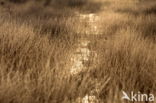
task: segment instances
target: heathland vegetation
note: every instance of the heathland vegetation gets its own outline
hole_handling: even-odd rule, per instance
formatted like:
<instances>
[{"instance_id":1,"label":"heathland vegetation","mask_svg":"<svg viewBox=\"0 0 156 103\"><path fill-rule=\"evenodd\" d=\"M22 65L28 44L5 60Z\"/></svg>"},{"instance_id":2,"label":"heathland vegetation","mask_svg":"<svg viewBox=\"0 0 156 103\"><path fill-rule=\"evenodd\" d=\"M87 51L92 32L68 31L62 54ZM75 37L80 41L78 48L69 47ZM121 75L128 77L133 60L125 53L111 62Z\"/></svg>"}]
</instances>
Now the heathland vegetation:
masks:
<instances>
[{"instance_id":1,"label":"heathland vegetation","mask_svg":"<svg viewBox=\"0 0 156 103\"><path fill-rule=\"evenodd\" d=\"M80 103L78 99L80 99L87 95L94 95L98 99L98 103L128 103L128 101L121 100L122 94L122 90L129 92L133 91L138 93L139 92L149 94L151 93L156 95L156 0L0 0L0 103ZM76 49L76 45L80 39L85 37L89 38L91 42L88 47L90 51L96 52L96 57L92 64L88 65L88 69L75 75L70 75L70 69L69 65L71 53ZM89 36L84 32L82 36L79 31L86 31L86 24L81 22L74 14L88 14L90 13L99 15L100 21L96 23L100 26L101 33L99 34ZM85 103L89 102L81 102Z\"/></svg>"}]
</instances>

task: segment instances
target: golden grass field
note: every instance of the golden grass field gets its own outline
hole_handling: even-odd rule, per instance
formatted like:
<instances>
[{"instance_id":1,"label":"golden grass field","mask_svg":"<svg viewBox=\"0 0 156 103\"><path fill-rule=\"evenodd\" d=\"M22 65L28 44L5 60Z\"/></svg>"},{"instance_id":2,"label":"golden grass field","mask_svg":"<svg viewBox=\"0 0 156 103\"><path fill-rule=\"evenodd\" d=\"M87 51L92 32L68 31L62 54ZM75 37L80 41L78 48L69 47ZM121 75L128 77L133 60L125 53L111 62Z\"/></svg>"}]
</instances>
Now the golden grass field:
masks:
<instances>
[{"instance_id":1,"label":"golden grass field","mask_svg":"<svg viewBox=\"0 0 156 103\"><path fill-rule=\"evenodd\" d=\"M136 102L132 102L124 100L121 100L123 90L129 92L131 91L144 93L148 94L152 93L156 96L156 0L74 0L18 0L0 0L0 103L149 103L146 101ZM79 42L79 40L86 38L90 43L86 46L87 50L96 52L92 55L88 57L92 60L87 60L84 64L86 69L75 74L71 74L70 69L71 65L76 65L71 63L70 62L71 56L76 49ZM83 101L86 95L91 95L98 100L95 102ZM92 19L93 15L98 15L98 21L89 24L87 17L88 18ZM86 17L82 15L85 19L82 22L79 18L80 14L91 15ZM95 30L90 31L90 26L94 26ZM156 99L155 101L151 103L156 103Z\"/></svg>"}]
</instances>

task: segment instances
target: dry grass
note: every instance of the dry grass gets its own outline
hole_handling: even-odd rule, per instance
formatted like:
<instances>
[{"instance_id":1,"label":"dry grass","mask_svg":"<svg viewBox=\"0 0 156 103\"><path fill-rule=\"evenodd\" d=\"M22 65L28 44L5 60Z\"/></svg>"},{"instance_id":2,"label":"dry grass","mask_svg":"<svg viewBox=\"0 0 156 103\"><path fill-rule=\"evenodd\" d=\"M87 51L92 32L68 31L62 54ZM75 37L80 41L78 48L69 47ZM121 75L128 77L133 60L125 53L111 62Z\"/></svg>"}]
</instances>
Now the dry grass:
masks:
<instances>
[{"instance_id":1,"label":"dry grass","mask_svg":"<svg viewBox=\"0 0 156 103\"><path fill-rule=\"evenodd\" d=\"M156 95L156 43L156 33L155 2L150 0L147 7L145 1L137 2L130 2L127 7L123 1L118 3L112 0L104 0L104 3L110 4L103 8L95 6L89 10L89 7L85 8L74 2L74 4L67 6L65 10L62 10L59 6L58 8L49 6L45 7L40 3L34 7L34 2L29 2L25 4L5 4L5 7L0 6L0 77L0 103L77 103L76 100L78 97L82 97L94 90L93 94L99 99L99 103L130 103L127 101L121 101L121 91L123 90L128 92L133 91L144 93L152 93ZM90 36L91 43L89 49L94 51L97 53L97 57L93 67L88 67L88 70L73 76L69 75L69 71L68 64L70 55L75 48L78 39L82 38L80 34L77 33L77 29L80 31L85 31L85 25L73 17L73 12L78 11L84 11L82 10L93 11L101 10L99 14L103 17L98 25L102 25L102 34L95 36ZM12 8L12 9L5 8L7 7ZM89 5L84 3L83 5Z\"/></svg>"}]
</instances>

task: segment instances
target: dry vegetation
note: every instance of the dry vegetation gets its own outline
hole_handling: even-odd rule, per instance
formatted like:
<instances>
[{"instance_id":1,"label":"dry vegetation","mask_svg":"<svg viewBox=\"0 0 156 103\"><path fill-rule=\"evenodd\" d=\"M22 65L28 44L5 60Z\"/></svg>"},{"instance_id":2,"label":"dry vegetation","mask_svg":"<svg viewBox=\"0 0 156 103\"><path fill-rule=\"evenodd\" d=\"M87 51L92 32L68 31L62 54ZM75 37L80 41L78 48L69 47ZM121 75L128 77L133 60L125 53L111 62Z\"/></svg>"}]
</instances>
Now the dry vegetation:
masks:
<instances>
[{"instance_id":1,"label":"dry vegetation","mask_svg":"<svg viewBox=\"0 0 156 103\"><path fill-rule=\"evenodd\" d=\"M83 97L91 91L97 88L98 84L98 90L93 93L99 99L99 103L128 103L128 101L121 100L121 90L130 91L139 91L143 93L151 93L156 94L156 2L151 0L146 1L144 0L129 0L125 2L124 0L104 0L100 4L96 2L77 0L74 2L71 0L47 0L44 2L40 0L35 2L31 1L26 2L18 0L3 1L1 0L0 13L0 103L77 103L76 101L77 97ZM69 75L69 68L66 68L69 62L70 53L74 50L78 39L83 37L75 31L78 27L81 31L85 30L84 25L74 18L74 11L85 12L98 12L102 18L99 25L102 25L102 34L89 37L92 42L89 47L90 50L96 51L97 55L94 68L88 67L88 70L73 76Z\"/></svg>"}]
</instances>

